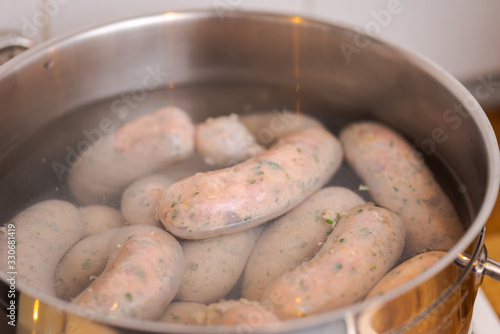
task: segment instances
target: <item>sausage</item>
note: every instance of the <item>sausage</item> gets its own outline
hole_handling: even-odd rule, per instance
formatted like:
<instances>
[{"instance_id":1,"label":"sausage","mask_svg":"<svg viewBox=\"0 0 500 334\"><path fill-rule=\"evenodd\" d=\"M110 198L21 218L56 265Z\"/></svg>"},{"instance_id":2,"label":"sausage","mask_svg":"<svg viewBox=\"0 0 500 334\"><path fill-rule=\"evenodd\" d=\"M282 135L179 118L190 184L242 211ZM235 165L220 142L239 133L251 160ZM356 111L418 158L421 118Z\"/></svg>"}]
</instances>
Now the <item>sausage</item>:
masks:
<instances>
[{"instance_id":1,"label":"sausage","mask_svg":"<svg viewBox=\"0 0 500 334\"><path fill-rule=\"evenodd\" d=\"M242 298L241 300L234 300L222 301L208 305L192 302L174 302L170 304L159 319L162 322L175 323L189 325L238 325L238 332L248 332L265 324L279 322L279 319L271 312L255 301L251 302Z\"/></svg>"},{"instance_id":2,"label":"sausage","mask_svg":"<svg viewBox=\"0 0 500 334\"><path fill-rule=\"evenodd\" d=\"M418 276L440 260L446 253L442 251L432 251L416 255L400 264L385 275L373 288L366 297L366 299L387 293L389 291L405 283Z\"/></svg>"},{"instance_id":3,"label":"sausage","mask_svg":"<svg viewBox=\"0 0 500 334\"><path fill-rule=\"evenodd\" d=\"M367 305L358 317L358 325L359 333L368 334L393 332L408 323L408 319L412 319L419 314L433 315L424 322L415 322L414 326L406 327L410 332L421 333L428 332L429 328L443 329L443 315L456 313L452 310L452 305L461 305L460 298L464 298L462 294L454 294L443 300L443 291L449 283L448 279L455 274L456 268L449 268L436 274L429 280L409 290L399 297L394 299L389 299L382 303L377 302L371 303L367 300ZM416 255L398 265L388 273L374 286L365 299L369 299L386 293L410 281L423 273L438 262L447 253L442 251L431 251ZM429 313L430 305L434 304L436 300L440 300L439 306Z\"/></svg>"},{"instance_id":4,"label":"sausage","mask_svg":"<svg viewBox=\"0 0 500 334\"><path fill-rule=\"evenodd\" d=\"M108 260L104 271L81 293L71 302L89 308L100 314L128 317L148 320L157 318L165 307L174 297L180 284L184 262L182 249L176 239L162 229L147 225L135 225L137 226L126 227L117 232L108 247L110 251Z\"/></svg>"},{"instance_id":5,"label":"sausage","mask_svg":"<svg viewBox=\"0 0 500 334\"><path fill-rule=\"evenodd\" d=\"M156 216L170 232L179 237L189 239L199 239L232 233L250 228L270 220L288 211L326 184L341 164L343 152L340 143L331 133L319 126L312 126L294 132L282 138L268 150L256 157L229 168L198 174L169 186L164 192L159 203Z\"/></svg>"},{"instance_id":6,"label":"sausage","mask_svg":"<svg viewBox=\"0 0 500 334\"><path fill-rule=\"evenodd\" d=\"M243 271L248 258L258 238L262 232L262 227L255 227L255 228L237 233L199 240L190 240L182 243L185 261L185 269L183 279L180 287L176 296L176 300L204 303L206 304L218 301L229 293L233 287L237 282Z\"/></svg>"},{"instance_id":7,"label":"sausage","mask_svg":"<svg viewBox=\"0 0 500 334\"><path fill-rule=\"evenodd\" d=\"M465 231L453 206L430 171L416 151L398 134L382 125L372 122L353 123L342 130L340 138L344 146L347 161L366 184L373 199L377 203L392 210L399 215L405 224L407 235L407 239L403 258L405 259L426 250L448 250L456 243Z\"/></svg>"},{"instance_id":8,"label":"sausage","mask_svg":"<svg viewBox=\"0 0 500 334\"><path fill-rule=\"evenodd\" d=\"M156 208L163 192L166 187L174 183L199 172L206 171L207 167L199 155L194 155L187 159L174 165L171 165L164 169L161 173L149 175L135 181L125 189L122 195L121 204L121 208L123 215L130 225L142 224L146 224L159 226L163 228L163 225L155 218Z\"/></svg>"},{"instance_id":9,"label":"sausage","mask_svg":"<svg viewBox=\"0 0 500 334\"><path fill-rule=\"evenodd\" d=\"M258 112L240 116L240 121L250 132L256 139L258 144L268 147L276 141L276 140L296 131L312 126L322 126L320 122L314 118L305 114L286 110L280 112L276 109L271 112Z\"/></svg>"},{"instance_id":10,"label":"sausage","mask_svg":"<svg viewBox=\"0 0 500 334\"><path fill-rule=\"evenodd\" d=\"M332 310L353 303L362 299L385 273L389 271L397 262L404 248L405 232L404 226L400 218L393 212L381 207L377 207L372 204L364 204L353 208L340 218L324 245L312 260L293 270L280 276L268 285L264 291L261 302L271 302L274 308L274 312L282 319L300 317Z\"/></svg>"},{"instance_id":11,"label":"sausage","mask_svg":"<svg viewBox=\"0 0 500 334\"><path fill-rule=\"evenodd\" d=\"M183 160L193 152L194 146L194 127L188 114L179 108L167 107L127 123L114 133L103 138L101 142L89 147L76 161L68 179L69 187L76 199L85 204L101 203L115 196L126 186L137 179L157 171L177 161Z\"/></svg>"},{"instance_id":12,"label":"sausage","mask_svg":"<svg viewBox=\"0 0 500 334\"><path fill-rule=\"evenodd\" d=\"M208 305L194 302L171 302L167 307L164 312L157 321L163 322L183 324L188 325L201 325L205 324Z\"/></svg>"},{"instance_id":13,"label":"sausage","mask_svg":"<svg viewBox=\"0 0 500 334\"><path fill-rule=\"evenodd\" d=\"M124 240L135 233L143 231L158 231L156 227L149 229L144 225L136 225L132 226L112 229L85 238L80 241L65 254L57 265L54 276L56 293L58 297L67 300L73 299L92 283L95 278L102 273L106 266L111 253L117 251L123 247Z\"/></svg>"},{"instance_id":14,"label":"sausage","mask_svg":"<svg viewBox=\"0 0 500 334\"><path fill-rule=\"evenodd\" d=\"M0 264L2 270L6 272L17 272L17 280L45 294L55 296L53 277L57 264L66 251L82 237L82 224L79 210L71 203L60 200L46 200L38 203L27 208L14 217L6 226L9 230L14 230L15 234L0 233L0 252L2 260ZM14 236L15 244L14 262L8 262L11 248L7 247L13 243L7 240ZM11 224L16 227L11 229Z\"/></svg>"},{"instance_id":15,"label":"sausage","mask_svg":"<svg viewBox=\"0 0 500 334\"><path fill-rule=\"evenodd\" d=\"M110 229L121 227L127 224L126 223L125 219L119 211L110 207L102 205L89 205L91 206L82 207L79 209L81 216L83 228L83 232L82 237L83 238L106 231Z\"/></svg>"},{"instance_id":16,"label":"sausage","mask_svg":"<svg viewBox=\"0 0 500 334\"><path fill-rule=\"evenodd\" d=\"M337 214L341 214L351 208L364 203L362 198L350 190L342 187L328 187L320 190L311 196L298 207L282 216L275 221L267 228L259 239L249 258L243 277L242 297L251 300L260 300L264 289L272 280L284 273L294 269L304 262L310 260L316 253L332 231L332 224Z\"/></svg>"},{"instance_id":17,"label":"sausage","mask_svg":"<svg viewBox=\"0 0 500 334\"><path fill-rule=\"evenodd\" d=\"M121 208L123 215L131 225L144 224L155 225L159 227L163 225L155 219L156 207L161 197L163 190L168 186L173 183L173 180L168 176L164 174L153 174L140 179L136 181L126 188L122 195L121 204Z\"/></svg>"},{"instance_id":18,"label":"sausage","mask_svg":"<svg viewBox=\"0 0 500 334\"><path fill-rule=\"evenodd\" d=\"M86 237L74 245L61 259L57 265L54 275L54 287L57 297L67 300L73 299L87 287L105 268L109 254L114 247L121 243L114 240L119 232L124 230L117 228ZM130 230L130 227L125 228Z\"/></svg>"},{"instance_id":19,"label":"sausage","mask_svg":"<svg viewBox=\"0 0 500 334\"><path fill-rule=\"evenodd\" d=\"M182 278L184 267L184 260L181 247L177 240L167 232L154 226L146 225L135 225L112 230L83 239L70 250L60 262L56 276L59 285L68 287L65 297L69 297L90 281L93 277L99 275L71 302L90 309L97 313L109 316L126 317L148 320L157 318L176 294Z\"/></svg>"},{"instance_id":20,"label":"sausage","mask_svg":"<svg viewBox=\"0 0 500 334\"><path fill-rule=\"evenodd\" d=\"M215 118L209 118L204 122L196 126L195 146L198 153L204 157L204 160L208 165L226 167L230 166L256 156L264 151L263 147L256 143L256 139L240 121L236 113L229 116L223 116Z\"/></svg>"},{"instance_id":21,"label":"sausage","mask_svg":"<svg viewBox=\"0 0 500 334\"><path fill-rule=\"evenodd\" d=\"M266 324L275 323L280 321L278 317L257 302L242 299L238 300L221 301L221 302L208 305L206 323L208 325L238 325L238 332L249 332Z\"/></svg>"}]
</instances>

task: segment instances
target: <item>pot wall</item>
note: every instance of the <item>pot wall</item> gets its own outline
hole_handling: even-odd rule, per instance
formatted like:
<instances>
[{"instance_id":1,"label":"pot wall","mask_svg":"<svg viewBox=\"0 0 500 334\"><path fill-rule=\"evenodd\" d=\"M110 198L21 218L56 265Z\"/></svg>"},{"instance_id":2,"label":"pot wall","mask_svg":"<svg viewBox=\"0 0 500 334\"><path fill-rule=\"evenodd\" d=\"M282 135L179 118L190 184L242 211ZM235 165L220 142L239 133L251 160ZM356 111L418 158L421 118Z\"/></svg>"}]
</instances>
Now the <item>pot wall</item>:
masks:
<instances>
[{"instance_id":1,"label":"pot wall","mask_svg":"<svg viewBox=\"0 0 500 334\"><path fill-rule=\"evenodd\" d=\"M416 2L407 0L348 1L344 0L275 0L271 1L257 0L191 0L187 1L155 0L136 1L132 0L3 0L0 4L0 30L13 30L40 41L63 34L68 31L155 12L194 9L212 9L222 17L235 10L255 10L279 13L288 13L344 23L417 52L433 60L461 80L481 83L477 77L484 76L500 71L500 22L497 18L497 14L500 10L500 2L493 0L485 0L479 3L462 0L458 1L446 0L438 3L430 0Z\"/></svg>"}]
</instances>

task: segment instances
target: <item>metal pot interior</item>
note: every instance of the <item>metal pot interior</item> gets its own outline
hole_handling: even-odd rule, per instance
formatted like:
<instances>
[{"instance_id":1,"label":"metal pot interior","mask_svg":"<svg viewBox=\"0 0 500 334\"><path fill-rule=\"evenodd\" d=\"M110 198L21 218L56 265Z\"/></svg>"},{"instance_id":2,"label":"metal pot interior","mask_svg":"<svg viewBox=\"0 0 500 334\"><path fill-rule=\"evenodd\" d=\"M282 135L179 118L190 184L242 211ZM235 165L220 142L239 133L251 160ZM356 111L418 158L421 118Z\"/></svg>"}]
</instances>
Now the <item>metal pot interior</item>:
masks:
<instances>
[{"instance_id":1,"label":"metal pot interior","mask_svg":"<svg viewBox=\"0 0 500 334\"><path fill-rule=\"evenodd\" d=\"M447 267L459 251L470 251L493 206L499 182L498 151L492 130L479 105L457 81L429 62L378 40L346 28L301 18L233 12L222 19L210 12L170 13L125 21L73 35L35 47L0 68L0 98L3 107L0 116L0 197L3 202L0 221L6 222L22 209L43 199L56 198L73 200L65 184L67 174L55 171L54 161L66 166L85 139L84 130L98 129L100 120L107 119L118 125L165 105L176 105L188 111L196 123L210 116L288 109L318 117L335 135L345 125L356 120L373 119L386 123L405 135L421 152L455 205L467 230L463 238L432 272L406 288L410 289ZM299 320L285 329L305 327L342 318L348 311L358 313L361 305L314 319ZM345 164L329 183L357 189L361 181ZM62 309L72 309L66 303L42 296L26 287L30 294ZM153 331L166 329L153 323L134 324L132 320L124 320L125 325ZM369 200L366 192L360 194Z\"/></svg>"}]
</instances>

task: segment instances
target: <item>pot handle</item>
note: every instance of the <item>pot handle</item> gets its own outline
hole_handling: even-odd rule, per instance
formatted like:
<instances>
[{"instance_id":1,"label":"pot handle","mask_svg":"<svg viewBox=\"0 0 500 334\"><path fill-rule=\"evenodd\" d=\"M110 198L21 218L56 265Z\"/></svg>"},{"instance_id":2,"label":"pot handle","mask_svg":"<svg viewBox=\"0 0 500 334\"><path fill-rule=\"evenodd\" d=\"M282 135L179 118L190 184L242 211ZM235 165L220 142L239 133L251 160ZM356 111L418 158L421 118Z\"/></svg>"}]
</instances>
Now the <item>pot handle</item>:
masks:
<instances>
[{"instance_id":1,"label":"pot handle","mask_svg":"<svg viewBox=\"0 0 500 334\"><path fill-rule=\"evenodd\" d=\"M17 33L11 32L4 32L0 34L0 66L17 55L26 50L34 46L35 44L34 40L25 37Z\"/></svg>"},{"instance_id":2,"label":"pot handle","mask_svg":"<svg viewBox=\"0 0 500 334\"><path fill-rule=\"evenodd\" d=\"M487 258L487 262L484 265L484 270L485 274L499 281L500 281L500 262Z\"/></svg>"},{"instance_id":3,"label":"pot handle","mask_svg":"<svg viewBox=\"0 0 500 334\"><path fill-rule=\"evenodd\" d=\"M485 275L490 277L500 282L500 262L494 260L487 257L487 250L484 244L485 230L484 226L480 236L480 241L479 241L482 246L482 248L477 258L475 259L464 253L460 253L455 262L459 267L464 268L469 265L472 260L473 262L473 269L476 274L481 280Z\"/></svg>"},{"instance_id":4,"label":"pot handle","mask_svg":"<svg viewBox=\"0 0 500 334\"><path fill-rule=\"evenodd\" d=\"M487 251L484 245L481 253L484 254L484 259L477 259L473 264L474 268L473 270L478 274L482 276L486 275L500 282L500 262L486 257ZM459 256L456 262L460 267L464 267L473 260L467 255L463 254L459 254Z\"/></svg>"}]
</instances>

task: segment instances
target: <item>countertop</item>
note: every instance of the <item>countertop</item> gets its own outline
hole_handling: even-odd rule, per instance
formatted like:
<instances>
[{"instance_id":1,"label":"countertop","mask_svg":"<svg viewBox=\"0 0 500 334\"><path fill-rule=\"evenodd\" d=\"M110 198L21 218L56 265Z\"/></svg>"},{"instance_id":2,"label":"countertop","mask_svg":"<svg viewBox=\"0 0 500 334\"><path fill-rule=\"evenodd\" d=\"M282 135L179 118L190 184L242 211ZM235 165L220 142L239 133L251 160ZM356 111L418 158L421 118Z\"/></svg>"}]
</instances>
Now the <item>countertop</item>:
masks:
<instances>
[{"instance_id":1,"label":"countertop","mask_svg":"<svg viewBox=\"0 0 500 334\"><path fill-rule=\"evenodd\" d=\"M500 197L497 199L495 207L486 225L486 235L485 242L488 253L488 257L498 261L500 261ZM500 282L488 277L485 277L482 286L482 288L490 303L499 317L500 317ZM487 114L492 124L498 139L500 142L500 109L496 110L488 110Z\"/></svg>"}]
</instances>

